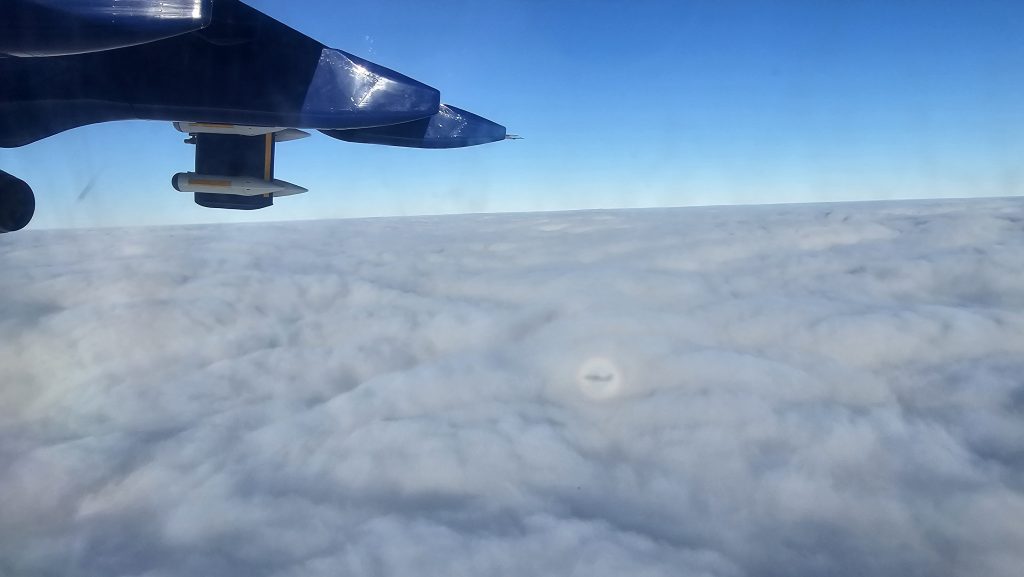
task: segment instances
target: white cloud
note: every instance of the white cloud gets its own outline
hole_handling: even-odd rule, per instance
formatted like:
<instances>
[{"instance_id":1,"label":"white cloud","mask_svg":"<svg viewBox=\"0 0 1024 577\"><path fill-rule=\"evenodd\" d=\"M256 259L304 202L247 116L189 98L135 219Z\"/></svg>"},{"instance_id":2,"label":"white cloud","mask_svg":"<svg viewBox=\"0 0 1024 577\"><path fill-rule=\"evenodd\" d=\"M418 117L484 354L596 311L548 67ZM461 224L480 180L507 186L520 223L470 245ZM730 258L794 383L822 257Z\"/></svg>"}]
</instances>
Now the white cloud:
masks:
<instances>
[{"instance_id":1,"label":"white cloud","mask_svg":"<svg viewBox=\"0 0 1024 577\"><path fill-rule=\"evenodd\" d=\"M0 569L3 575L490 575L1018 575L1024 554L1024 201L987 200L498 215L112 230L25 232L0 238Z\"/></svg>"}]
</instances>

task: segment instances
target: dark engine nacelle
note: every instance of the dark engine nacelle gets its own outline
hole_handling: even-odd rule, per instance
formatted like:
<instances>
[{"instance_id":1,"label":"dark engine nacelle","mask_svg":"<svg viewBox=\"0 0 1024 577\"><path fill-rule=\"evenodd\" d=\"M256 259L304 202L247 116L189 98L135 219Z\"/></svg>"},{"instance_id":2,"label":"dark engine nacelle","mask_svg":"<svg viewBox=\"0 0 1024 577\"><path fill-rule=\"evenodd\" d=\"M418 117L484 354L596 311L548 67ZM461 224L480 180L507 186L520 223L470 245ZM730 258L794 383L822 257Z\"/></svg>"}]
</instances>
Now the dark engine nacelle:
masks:
<instances>
[{"instance_id":1,"label":"dark engine nacelle","mask_svg":"<svg viewBox=\"0 0 1024 577\"><path fill-rule=\"evenodd\" d=\"M31 187L23 181L5 172L0 171L0 234L19 230L28 225L34 215L35 207L35 198Z\"/></svg>"}]
</instances>

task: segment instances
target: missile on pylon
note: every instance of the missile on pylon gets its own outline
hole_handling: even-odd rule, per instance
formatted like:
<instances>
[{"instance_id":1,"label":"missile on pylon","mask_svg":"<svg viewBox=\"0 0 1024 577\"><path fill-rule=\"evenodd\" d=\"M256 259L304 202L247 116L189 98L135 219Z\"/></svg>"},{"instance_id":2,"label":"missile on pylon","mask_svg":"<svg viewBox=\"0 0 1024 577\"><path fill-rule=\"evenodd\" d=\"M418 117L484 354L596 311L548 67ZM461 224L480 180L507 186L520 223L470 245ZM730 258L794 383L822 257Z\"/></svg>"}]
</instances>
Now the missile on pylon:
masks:
<instances>
[{"instance_id":1,"label":"missile on pylon","mask_svg":"<svg viewBox=\"0 0 1024 577\"><path fill-rule=\"evenodd\" d=\"M189 172L176 174L172 180L172 186L179 192L222 194L241 196L266 196L281 197L299 194L307 192L305 188L277 179L266 180L247 176L230 176L208 175Z\"/></svg>"}]
</instances>

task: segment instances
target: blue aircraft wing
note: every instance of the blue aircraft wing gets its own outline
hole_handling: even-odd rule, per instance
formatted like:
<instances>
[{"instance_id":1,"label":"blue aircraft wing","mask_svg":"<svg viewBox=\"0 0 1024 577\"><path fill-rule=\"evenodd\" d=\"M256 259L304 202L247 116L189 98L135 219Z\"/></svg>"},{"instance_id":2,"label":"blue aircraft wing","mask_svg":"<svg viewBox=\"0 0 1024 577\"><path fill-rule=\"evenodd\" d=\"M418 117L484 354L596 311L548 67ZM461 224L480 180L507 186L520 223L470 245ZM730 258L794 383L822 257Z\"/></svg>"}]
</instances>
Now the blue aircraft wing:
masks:
<instances>
[{"instance_id":1,"label":"blue aircraft wing","mask_svg":"<svg viewBox=\"0 0 1024 577\"><path fill-rule=\"evenodd\" d=\"M106 121L134 119L211 122L232 124L322 129L360 128L407 122L433 115L439 110L440 96L436 89L386 68L344 52L330 48L236 0L218 0L213 3L209 25L197 31L131 47L50 58L0 58L0 147L20 146L77 126Z\"/></svg>"},{"instance_id":2,"label":"blue aircraft wing","mask_svg":"<svg viewBox=\"0 0 1024 577\"><path fill-rule=\"evenodd\" d=\"M19 147L73 128L101 122L132 119L170 121L191 134L188 143L196 145L196 171L174 176L174 188L196 194L196 203L215 208L252 209L273 205L273 197L304 192L304 188L274 179L275 144L306 135L298 129L314 129L348 142L423 148L456 148L505 139L504 127L469 112L441 104L439 90L383 66L327 46L237 0L4 0L0 13L0 148ZM0 171L0 233L18 229L28 223L34 206L26 201L26 183Z\"/></svg>"}]
</instances>

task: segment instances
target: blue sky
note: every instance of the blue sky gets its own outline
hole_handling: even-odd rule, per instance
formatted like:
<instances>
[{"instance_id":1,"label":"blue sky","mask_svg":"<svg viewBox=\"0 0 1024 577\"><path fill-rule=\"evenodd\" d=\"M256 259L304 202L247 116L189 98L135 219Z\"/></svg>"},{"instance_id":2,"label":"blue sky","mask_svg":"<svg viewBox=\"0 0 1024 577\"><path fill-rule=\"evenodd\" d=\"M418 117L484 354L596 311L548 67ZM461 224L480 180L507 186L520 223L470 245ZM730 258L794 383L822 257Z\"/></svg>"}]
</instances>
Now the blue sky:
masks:
<instances>
[{"instance_id":1,"label":"blue sky","mask_svg":"<svg viewBox=\"0 0 1024 577\"><path fill-rule=\"evenodd\" d=\"M276 207L250 214L203 209L170 188L170 175L193 168L192 150L167 123L125 122L81 128L20 149L0 151L0 167L32 183L39 197L35 228L290 219L473 212L1008 195L1024 194L1024 3L988 1L665 1L539 0L339 2L332 0L253 0L248 3L328 44L370 59L439 88L444 100L502 123L527 139L454 151L421 151L343 143L321 136L279 146L277 176L312 189L309 194L280 200Z\"/></svg>"}]
</instances>

